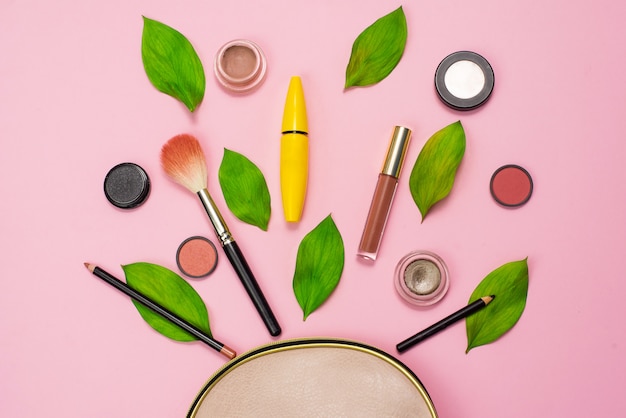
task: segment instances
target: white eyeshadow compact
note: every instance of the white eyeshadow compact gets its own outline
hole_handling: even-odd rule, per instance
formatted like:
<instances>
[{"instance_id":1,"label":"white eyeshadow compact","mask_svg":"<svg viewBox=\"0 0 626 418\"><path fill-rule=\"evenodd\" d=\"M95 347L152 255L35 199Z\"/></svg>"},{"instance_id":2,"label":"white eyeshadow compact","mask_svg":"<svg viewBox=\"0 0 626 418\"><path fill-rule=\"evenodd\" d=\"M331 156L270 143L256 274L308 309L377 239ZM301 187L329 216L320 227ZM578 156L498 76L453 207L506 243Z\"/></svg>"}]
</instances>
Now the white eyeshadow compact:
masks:
<instances>
[{"instance_id":1,"label":"white eyeshadow compact","mask_svg":"<svg viewBox=\"0 0 626 418\"><path fill-rule=\"evenodd\" d=\"M435 88L442 101L451 108L458 110L469 110L477 108L488 100L493 90L495 81L493 69L487 60L479 54L468 51L459 51L449 55L440 62L435 74Z\"/></svg>"}]
</instances>

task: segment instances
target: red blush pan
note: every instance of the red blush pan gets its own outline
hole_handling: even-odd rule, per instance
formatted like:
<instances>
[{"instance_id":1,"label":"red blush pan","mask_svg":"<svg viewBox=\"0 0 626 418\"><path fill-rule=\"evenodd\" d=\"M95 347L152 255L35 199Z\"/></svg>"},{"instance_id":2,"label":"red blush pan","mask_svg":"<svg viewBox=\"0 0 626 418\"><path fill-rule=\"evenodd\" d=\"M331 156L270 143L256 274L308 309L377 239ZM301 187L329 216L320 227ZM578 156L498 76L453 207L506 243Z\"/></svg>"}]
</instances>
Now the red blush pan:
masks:
<instances>
[{"instance_id":1,"label":"red blush pan","mask_svg":"<svg viewBox=\"0 0 626 418\"><path fill-rule=\"evenodd\" d=\"M533 182L529 173L522 167L515 165L505 165L496 170L491 178L490 185L490 192L495 201L501 205L508 207L517 207L526 203L531 197L533 190Z\"/></svg>"},{"instance_id":2,"label":"red blush pan","mask_svg":"<svg viewBox=\"0 0 626 418\"><path fill-rule=\"evenodd\" d=\"M194 236L187 239L181 243L177 251L176 258L177 265L182 273L191 278L200 278L205 277L214 271L217 265L217 251L213 243L205 237L198 236Z\"/></svg>"}]
</instances>

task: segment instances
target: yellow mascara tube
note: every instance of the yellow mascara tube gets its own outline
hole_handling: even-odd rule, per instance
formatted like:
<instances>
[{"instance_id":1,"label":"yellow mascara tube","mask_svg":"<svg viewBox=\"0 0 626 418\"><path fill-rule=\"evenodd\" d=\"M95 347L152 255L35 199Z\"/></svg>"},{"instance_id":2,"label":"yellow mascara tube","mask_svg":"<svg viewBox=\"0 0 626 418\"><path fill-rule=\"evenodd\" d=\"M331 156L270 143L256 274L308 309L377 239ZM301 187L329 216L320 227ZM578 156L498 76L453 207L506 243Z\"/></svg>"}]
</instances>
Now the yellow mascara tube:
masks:
<instances>
[{"instance_id":1,"label":"yellow mascara tube","mask_svg":"<svg viewBox=\"0 0 626 418\"><path fill-rule=\"evenodd\" d=\"M308 176L308 126L304 94L300 77L295 76L291 78L287 94L282 124L282 132L280 158L280 178L284 217L287 222L300 222L305 200Z\"/></svg>"}]
</instances>

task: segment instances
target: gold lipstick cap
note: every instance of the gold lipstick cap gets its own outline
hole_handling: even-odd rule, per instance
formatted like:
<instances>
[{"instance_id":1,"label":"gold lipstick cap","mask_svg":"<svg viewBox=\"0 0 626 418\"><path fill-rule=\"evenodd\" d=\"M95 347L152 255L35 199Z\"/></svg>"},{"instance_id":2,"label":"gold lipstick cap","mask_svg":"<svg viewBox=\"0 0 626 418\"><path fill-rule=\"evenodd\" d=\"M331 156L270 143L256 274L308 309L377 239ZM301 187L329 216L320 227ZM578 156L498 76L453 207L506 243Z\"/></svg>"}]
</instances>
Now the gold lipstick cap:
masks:
<instances>
[{"instance_id":1,"label":"gold lipstick cap","mask_svg":"<svg viewBox=\"0 0 626 418\"><path fill-rule=\"evenodd\" d=\"M411 130L402 126L395 126L386 157L381 173L398 178L400 174L406 154L411 137Z\"/></svg>"}]
</instances>

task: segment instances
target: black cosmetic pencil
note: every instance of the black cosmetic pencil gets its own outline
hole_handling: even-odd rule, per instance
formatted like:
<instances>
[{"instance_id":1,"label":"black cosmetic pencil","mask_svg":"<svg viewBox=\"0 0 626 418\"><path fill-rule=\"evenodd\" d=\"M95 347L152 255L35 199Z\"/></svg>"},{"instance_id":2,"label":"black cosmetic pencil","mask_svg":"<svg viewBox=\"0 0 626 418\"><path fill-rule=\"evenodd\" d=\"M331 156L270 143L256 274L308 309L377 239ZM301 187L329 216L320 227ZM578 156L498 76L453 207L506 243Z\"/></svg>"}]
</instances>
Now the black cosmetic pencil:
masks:
<instances>
[{"instance_id":1,"label":"black cosmetic pencil","mask_svg":"<svg viewBox=\"0 0 626 418\"><path fill-rule=\"evenodd\" d=\"M133 299L142 304L192 335L230 359L232 359L237 355L234 351L222 343L214 339L203 331L189 323L134 289L104 270L93 264L88 263L84 263L86 268L95 275Z\"/></svg>"},{"instance_id":2,"label":"black cosmetic pencil","mask_svg":"<svg viewBox=\"0 0 626 418\"><path fill-rule=\"evenodd\" d=\"M207 168L204 154L199 142L194 136L187 134L181 134L171 138L161 149L161 165L168 176L173 180L198 196L207 214L216 234L227 257L268 330L271 336L277 336L281 333L281 329L259 285L241 251L207 189Z\"/></svg>"},{"instance_id":3,"label":"black cosmetic pencil","mask_svg":"<svg viewBox=\"0 0 626 418\"><path fill-rule=\"evenodd\" d=\"M429 337L439 332L458 321L480 310L489 304L495 297L495 294L490 296L485 296L473 302L452 314L447 317L401 342L396 347L399 352L403 352Z\"/></svg>"}]
</instances>

